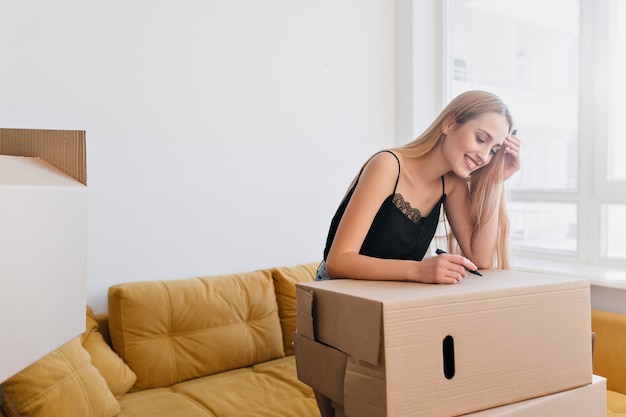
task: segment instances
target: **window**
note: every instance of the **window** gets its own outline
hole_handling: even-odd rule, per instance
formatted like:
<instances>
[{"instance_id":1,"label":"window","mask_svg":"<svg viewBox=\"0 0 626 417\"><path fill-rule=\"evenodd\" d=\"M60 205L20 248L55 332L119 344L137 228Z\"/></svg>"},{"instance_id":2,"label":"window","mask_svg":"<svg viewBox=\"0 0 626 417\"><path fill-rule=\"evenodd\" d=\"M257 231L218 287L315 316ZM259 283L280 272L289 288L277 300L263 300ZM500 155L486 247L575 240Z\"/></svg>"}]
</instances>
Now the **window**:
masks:
<instances>
[{"instance_id":1,"label":"window","mask_svg":"<svg viewBox=\"0 0 626 417\"><path fill-rule=\"evenodd\" d=\"M623 134L624 128L618 125L626 113L626 3L615 1L613 7L614 11L611 15L609 38L613 43L612 48L614 53L609 55L609 66L612 70L610 84L616 87L610 90L610 103L609 107L610 123L608 148L607 181L626 181L626 165L623 158L626 153L626 139Z\"/></svg>"},{"instance_id":2,"label":"window","mask_svg":"<svg viewBox=\"0 0 626 417\"><path fill-rule=\"evenodd\" d=\"M604 225L603 230L607 237L604 250L608 257L618 258L622 258L626 259L626 233L624 233L624 228L609 227L612 225L619 224L623 225L624 220L626 217L626 204L608 204L603 206L603 213Z\"/></svg>"},{"instance_id":3,"label":"window","mask_svg":"<svg viewBox=\"0 0 626 417\"><path fill-rule=\"evenodd\" d=\"M510 195L511 245L517 253L598 264L626 266L626 129L619 125L626 117L626 2L615 0L599 2L588 0L447 0L444 15L444 35L450 68L446 68L444 83L447 101L461 92L474 89L488 90L502 97L511 109L519 135L524 141L522 168L506 185Z\"/></svg>"},{"instance_id":4,"label":"window","mask_svg":"<svg viewBox=\"0 0 626 417\"><path fill-rule=\"evenodd\" d=\"M463 58L455 57L453 61L454 63L454 71L453 76L455 81L467 82L467 61Z\"/></svg>"}]
</instances>

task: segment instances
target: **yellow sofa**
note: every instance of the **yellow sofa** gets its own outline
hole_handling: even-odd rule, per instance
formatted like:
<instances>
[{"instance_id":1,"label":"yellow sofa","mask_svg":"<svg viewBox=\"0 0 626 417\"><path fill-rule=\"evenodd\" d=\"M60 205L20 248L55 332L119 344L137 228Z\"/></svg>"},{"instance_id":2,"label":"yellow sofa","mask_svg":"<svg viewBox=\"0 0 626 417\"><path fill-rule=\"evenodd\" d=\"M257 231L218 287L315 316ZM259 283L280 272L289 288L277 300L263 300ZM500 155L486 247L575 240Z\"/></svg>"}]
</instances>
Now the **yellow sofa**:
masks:
<instances>
[{"instance_id":1,"label":"yellow sofa","mask_svg":"<svg viewBox=\"0 0 626 417\"><path fill-rule=\"evenodd\" d=\"M320 417L311 388L297 380L292 341L296 323L295 283L313 280L316 263L289 267L282 267L239 274L166 281L151 281L119 284L109 290L109 315L96 315L87 307L86 332L0 385L2 404L0 411L2 417L28 416L65 417L178 417L267 416ZM595 333L594 373L607 378L607 417L626 416L626 315L592 309L592 329Z\"/></svg>"},{"instance_id":2,"label":"yellow sofa","mask_svg":"<svg viewBox=\"0 0 626 417\"><path fill-rule=\"evenodd\" d=\"M607 417L626 417L626 315L617 313L598 310L592 310L591 314L592 320L592 331L596 334L595 340L593 373L607 378Z\"/></svg>"},{"instance_id":3,"label":"yellow sofa","mask_svg":"<svg viewBox=\"0 0 626 417\"><path fill-rule=\"evenodd\" d=\"M109 314L96 316L88 307L86 332L3 383L1 387L3 410L6 416L87 417L173 417L273 416L320 417L312 390L297 379L292 340L296 325L295 282L313 281L316 263L289 267L282 267L245 273L178 280L131 282L109 288Z\"/></svg>"}]
</instances>

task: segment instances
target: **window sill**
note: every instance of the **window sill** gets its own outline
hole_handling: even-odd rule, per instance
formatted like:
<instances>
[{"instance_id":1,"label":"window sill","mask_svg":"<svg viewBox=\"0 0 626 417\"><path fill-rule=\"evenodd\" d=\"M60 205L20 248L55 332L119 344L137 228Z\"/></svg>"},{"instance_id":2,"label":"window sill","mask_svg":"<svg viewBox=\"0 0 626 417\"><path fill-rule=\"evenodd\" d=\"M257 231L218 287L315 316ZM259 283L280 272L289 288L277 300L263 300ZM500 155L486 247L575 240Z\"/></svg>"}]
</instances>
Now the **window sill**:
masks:
<instances>
[{"instance_id":1,"label":"window sill","mask_svg":"<svg viewBox=\"0 0 626 417\"><path fill-rule=\"evenodd\" d=\"M530 257L514 256L511 263L513 269L534 272L541 272L572 276L587 279L592 286L622 289L626 290L626 269L614 267L585 264L570 262L551 260Z\"/></svg>"}]
</instances>

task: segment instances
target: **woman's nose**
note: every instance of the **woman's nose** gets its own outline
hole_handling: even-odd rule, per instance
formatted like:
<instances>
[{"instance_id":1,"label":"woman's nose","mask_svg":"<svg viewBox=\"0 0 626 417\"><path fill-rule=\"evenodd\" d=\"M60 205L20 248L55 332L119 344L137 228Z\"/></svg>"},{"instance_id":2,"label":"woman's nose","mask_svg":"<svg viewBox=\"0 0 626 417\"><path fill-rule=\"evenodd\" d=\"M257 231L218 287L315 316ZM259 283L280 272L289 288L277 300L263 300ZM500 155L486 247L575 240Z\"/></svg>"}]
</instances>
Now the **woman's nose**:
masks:
<instances>
[{"instance_id":1,"label":"woman's nose","mask_svg":"<svg viewBox=\"0 0 626 417\"><path fill-rule=\"evenodd\" d=\"M486 150L481 150L477 153L479 160L480 163L484 163L488 161L489 161L490 155L490 149L484 149Z\"/></svg>"}]
</instances>

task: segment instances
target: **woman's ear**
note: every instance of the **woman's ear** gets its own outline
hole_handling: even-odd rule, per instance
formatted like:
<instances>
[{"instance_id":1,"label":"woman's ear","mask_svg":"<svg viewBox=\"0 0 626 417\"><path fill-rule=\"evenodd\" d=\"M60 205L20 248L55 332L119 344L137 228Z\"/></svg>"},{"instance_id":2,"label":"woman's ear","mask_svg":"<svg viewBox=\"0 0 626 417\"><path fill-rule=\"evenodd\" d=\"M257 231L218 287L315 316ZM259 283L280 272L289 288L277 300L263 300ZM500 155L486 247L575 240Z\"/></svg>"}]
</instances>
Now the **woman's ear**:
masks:
<instances>
[{"instance_id":1,"label":"woman's ear","mask_svg":"<svg viewBox=\"0 0 626 417\"><path fill-rule=\"evenodd\" d=\"M446 135L447 135L450 130L454 125L455 121L453 116L448 116L443 120L442 127L442 133Z\"/></svg>"}]
</instances>

